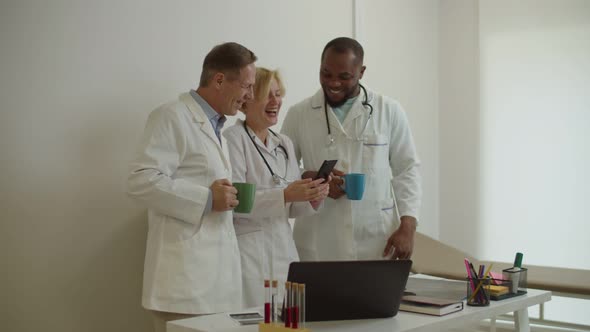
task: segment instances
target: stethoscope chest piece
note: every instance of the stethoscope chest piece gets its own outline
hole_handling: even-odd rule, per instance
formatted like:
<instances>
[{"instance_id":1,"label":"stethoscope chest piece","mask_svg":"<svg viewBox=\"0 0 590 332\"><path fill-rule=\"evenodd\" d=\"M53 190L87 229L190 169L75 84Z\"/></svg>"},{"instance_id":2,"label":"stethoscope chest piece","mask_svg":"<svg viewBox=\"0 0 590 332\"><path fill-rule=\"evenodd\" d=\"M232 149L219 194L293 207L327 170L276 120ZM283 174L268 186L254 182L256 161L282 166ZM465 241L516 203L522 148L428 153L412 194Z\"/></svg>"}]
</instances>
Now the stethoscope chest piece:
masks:
<instances>
[{"instance_id":1,"label":"stethoscope chest piece","mask_svg":"<svg viewBox=\"0 0 590 332\"><path fill-rule=\"evenodd\" d=\"M283 183L283 179L279 178L281 177L276 174L274 174L272 175L273 183L276 185L281 185Z\"/></svg>"}]
</instances>

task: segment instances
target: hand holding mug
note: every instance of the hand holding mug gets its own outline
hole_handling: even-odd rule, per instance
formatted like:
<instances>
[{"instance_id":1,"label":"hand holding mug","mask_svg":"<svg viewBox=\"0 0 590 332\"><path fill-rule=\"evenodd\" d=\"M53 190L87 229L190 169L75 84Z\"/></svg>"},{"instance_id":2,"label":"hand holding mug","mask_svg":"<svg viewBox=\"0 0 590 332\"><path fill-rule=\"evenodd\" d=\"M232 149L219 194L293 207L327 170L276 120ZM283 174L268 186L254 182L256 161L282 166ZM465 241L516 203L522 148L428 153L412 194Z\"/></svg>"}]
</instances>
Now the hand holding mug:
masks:
<instances>
[{"instance_id":1,"label":"hand holding mug","mask_svg":"<svg viewBox=\"0 0 590 332\"><path fill-rule=\"evenodd\" d=\"M329 183L330 188L329 189L329 195L328 195L330 198L337 199L341 197L346 193L340 186L344 184L344 179L342 178L345 174L344 172L337 169L333 169L332 174L332 178L330 182Z\"/></svg>"},{"instance_id":2,"label":"hand holding mug","mask_svg":"<svg viewBox=\"0 0 590 332\"><path fill-rule=\"evenodd\" d=\"M253 207L256 194L256 185L254 184L242 182L236 182L232 185L237 191L237 197L239 204L234 207L234 212L241 213L250 213Z\"/></svg>"},{"instance_id":3,"label":"hand holding mug","mask_svg":"<svg viewBox=\"0 0 590 332\"><path fill-rule=\"evenodd\" d=\"M365 174L359 173L348 173L343 176L344 182L343 186L341 188L346 194L348 199L353 200L362 200L365 189Z\"/></svg>"},{"instance_id":4,"label":"hand holding mug","mask_svg":"<svg viewBox=\"0 0 590 332\"><path fill-rule=\"evenodd\" d=\"M212 210L219 212L230 210L239 204L236 194L237 194L237 190L233 187L231 182L227 179L219 179L214 181L210 187L212 194Z\"/></svg>"}]
</instances>

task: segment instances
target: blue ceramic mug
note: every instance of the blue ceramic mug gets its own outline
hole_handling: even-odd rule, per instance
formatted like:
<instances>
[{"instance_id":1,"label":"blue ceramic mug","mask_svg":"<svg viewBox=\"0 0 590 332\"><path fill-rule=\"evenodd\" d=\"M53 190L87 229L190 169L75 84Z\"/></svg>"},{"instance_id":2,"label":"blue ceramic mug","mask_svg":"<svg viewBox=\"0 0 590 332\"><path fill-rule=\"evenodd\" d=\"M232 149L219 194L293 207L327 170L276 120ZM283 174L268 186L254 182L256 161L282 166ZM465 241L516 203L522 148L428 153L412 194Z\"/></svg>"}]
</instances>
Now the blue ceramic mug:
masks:
<instances>
[{"instance_id":1,"label":"blue ceramic mug","mask_svg":"<svg viewBox=\"0 0 590 332\"><path fill-rule=\"evenodd\" d=\"M347 198L351 200L361 200L363 196L365 188L365 174L359 173L348 173L343 176L344 182L342 189L346 192Z\"/></svg>"}]
</instances>

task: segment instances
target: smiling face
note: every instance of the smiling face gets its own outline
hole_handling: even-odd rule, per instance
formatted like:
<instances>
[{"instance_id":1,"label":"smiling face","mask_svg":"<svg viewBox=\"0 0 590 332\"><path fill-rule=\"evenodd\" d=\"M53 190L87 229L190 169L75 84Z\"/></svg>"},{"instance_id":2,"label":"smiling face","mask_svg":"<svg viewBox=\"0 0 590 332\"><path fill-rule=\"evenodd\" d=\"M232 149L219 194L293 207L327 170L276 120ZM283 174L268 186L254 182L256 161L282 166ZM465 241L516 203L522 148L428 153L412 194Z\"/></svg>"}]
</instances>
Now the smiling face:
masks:
<instances>
[{"instance_id":1,"label":"smiling face","mask_svg":"<svg viewBox=\"0 0 590 332\"><path fill-rule=\"evenodd\" d=\"M329 48L325 52L320 69L320 81L327 103L332 107L338 107L342 105L349 99L358 95L360 90L358 81L362 78L365 68L359 60L358 62L355 55L352 50L346 50L343 52L336 52L333 48Z\"/></svg>"},{"instance_id":2,"label":"smiling face","mask_svg":"<svg viewBox=\"0 0 590 332\"><path fill-rule=\"evenodd\" d=\"M238 77L234 79L229 79L225 78L220 86L223 100L220 110L222 114L232 116L236 114L238 110L242 109L243 105L249 100L253 99L253 88L255 81L256 69L253 63L242 68Z\"/></svg>"},{"instance_id":3,"label":"smiling face","mask_svg":"<svg viewBox=\"0 0 590 332\"><path fill-rule=\"evenodd\" d=\"M259 130L262 129L266 129L274 125L278 122L278 115L282 102L282 90L277 80L274 76L270 81L269 86L269 90L266 96L261 96L247 102L244 113L246 114L246 121L251 128ZM260 95L257 91L255 95Z\"/></svg>"}]
</instances>

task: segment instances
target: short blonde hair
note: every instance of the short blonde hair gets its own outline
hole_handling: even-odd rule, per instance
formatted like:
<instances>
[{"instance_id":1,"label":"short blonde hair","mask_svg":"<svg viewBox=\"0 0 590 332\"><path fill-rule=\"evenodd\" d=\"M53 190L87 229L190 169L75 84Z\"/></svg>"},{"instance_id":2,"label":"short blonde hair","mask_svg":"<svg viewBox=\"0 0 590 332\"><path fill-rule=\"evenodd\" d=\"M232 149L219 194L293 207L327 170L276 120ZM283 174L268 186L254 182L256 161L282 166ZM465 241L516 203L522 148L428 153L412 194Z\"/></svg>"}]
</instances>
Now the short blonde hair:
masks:
<instances>
[{"instance_id":1,"label":"short blonde hair","mask_svg":"<svg viewBox=\"0 0 590 332\"><path fill-rule=\"evenodd\" d=\"M276 70L270 70L266 68L262 67L256 67L256 74L255 83L253 88L254 94L254 99L258 101L263 100L267 98L270 90L270 85L273 78L277 81L281 95L284 96L286 92L280 73Z\"/></svg>"}]
</instances>

